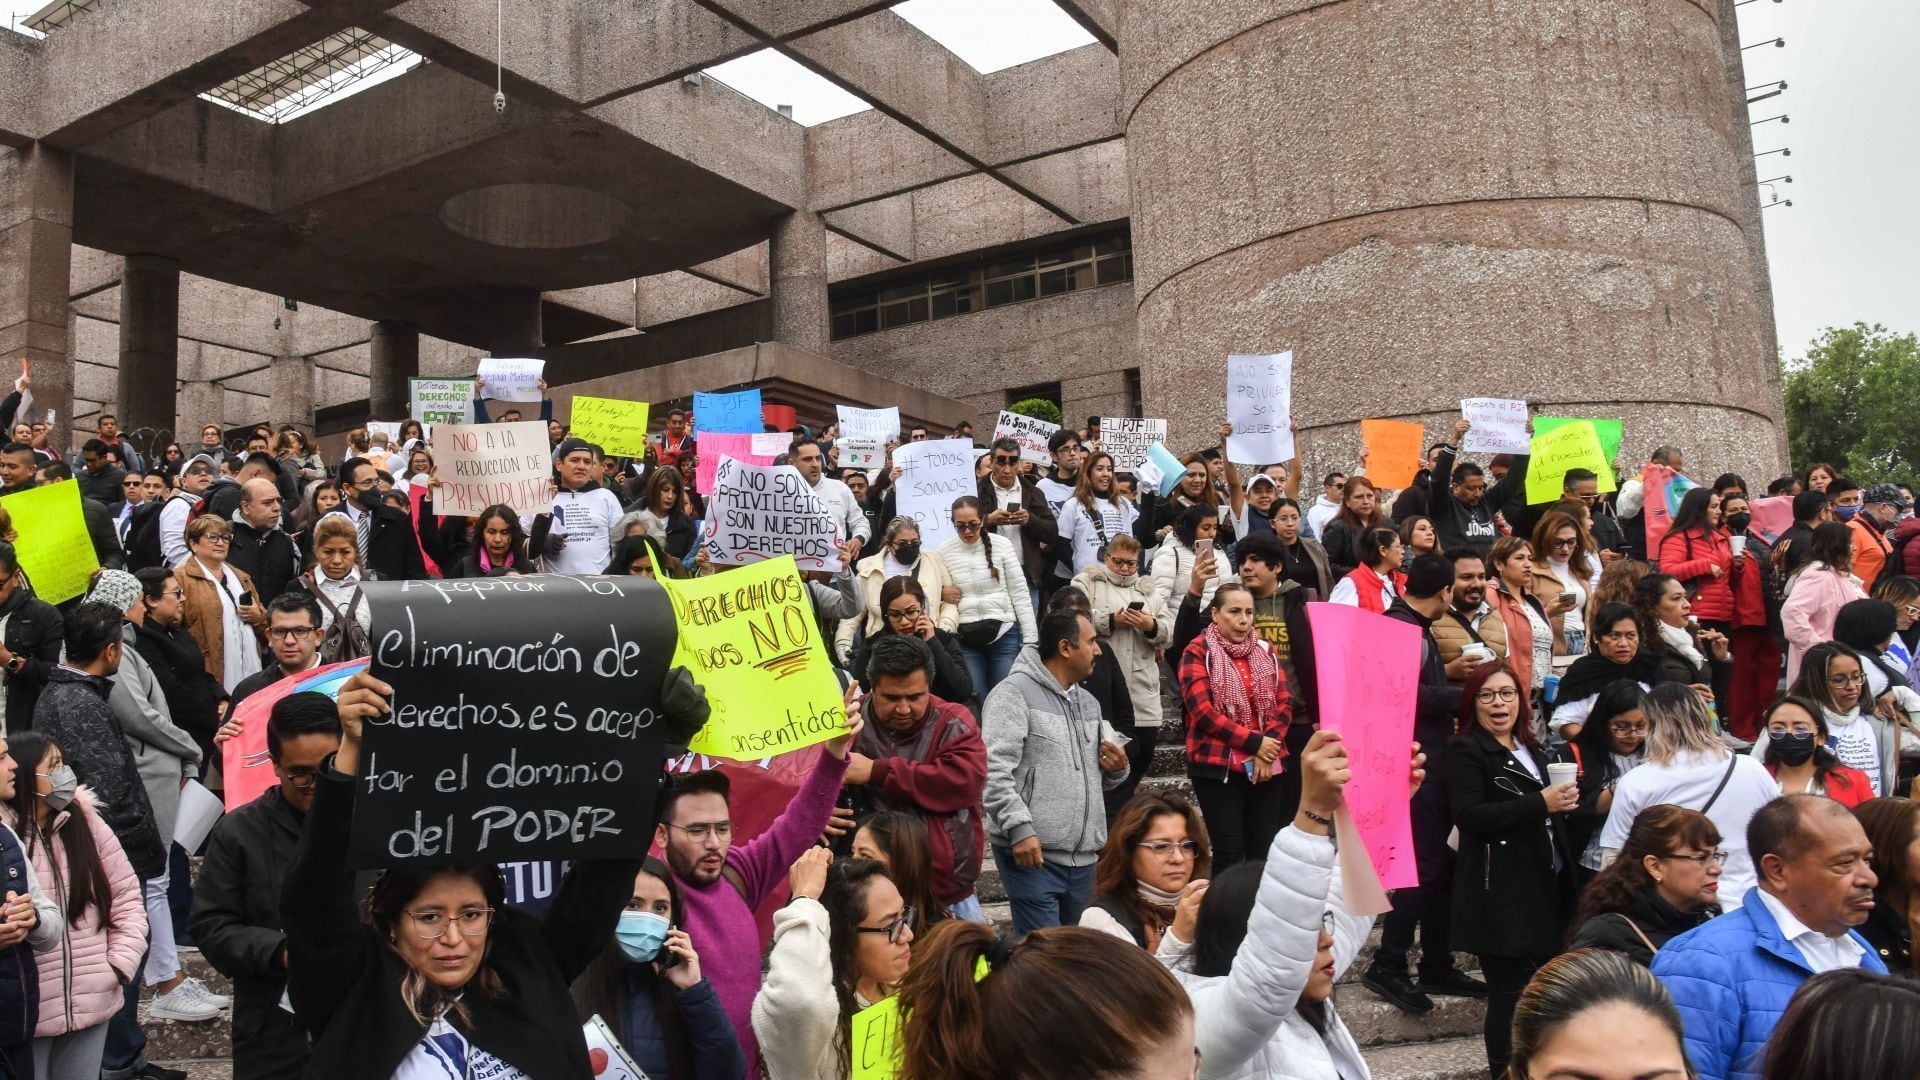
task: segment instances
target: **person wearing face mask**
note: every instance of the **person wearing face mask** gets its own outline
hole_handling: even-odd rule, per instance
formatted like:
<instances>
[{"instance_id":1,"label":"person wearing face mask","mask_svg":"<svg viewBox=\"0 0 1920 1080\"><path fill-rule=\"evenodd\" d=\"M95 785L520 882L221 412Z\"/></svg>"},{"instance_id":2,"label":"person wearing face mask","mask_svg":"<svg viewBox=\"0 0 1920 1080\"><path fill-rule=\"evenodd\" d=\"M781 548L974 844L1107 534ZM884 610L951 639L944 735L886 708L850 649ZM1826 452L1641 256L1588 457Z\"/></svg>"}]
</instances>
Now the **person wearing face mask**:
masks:
<instances>
[{"instance_id":1,"label":"person wearing face mask","mask_svg":"<svg viewBox=\"0 0 1920 1080\"><path fill-rule=\"evenodd\" d=\"M929 614L937 630L954 631L959 623L957 603L960 591L939 553L923 550L918 522L912 517L895 517L886 527L879 551L856 564L854 581L862 602L859 616L841 620L835 642L839 659L844 664L851 659L858 641L882 631L886 622L880 599L883 585L894 577L910 576L917 580L926 596L941 598Z\"/></svg>"},{"instance_id":2,"label":"person wearing face mask","mask_svg":"<svg viewBox=\"0 0 1920 1080\"><path fill-rule=\"evenodd\" d=\"M191 923L195 939L210 965L233 981L233 1049L234 1080L293 1080L303 1074L310 1052L298 1019L280 1005L286 988L287 940L280 912L280 890L296 854L320 766L340 745L340 727L333 700L311 691L290 694L274 703L267 721L267 752L278 783L216 821L195 880Z\"/></svg>"},{"instance_id":3,"label":"person wearing face mask","mask_svg":"<svg viewBox=\"0 0 1920 1080\"><path fill-rule=\"evenodd\" d=\"M1335 1008L1332 989L1367 939L1373 918L1347 912L1330 823L1344 803L1344 788L1351 776L1350 762L1337 732L1316 732L1295 766L1303 774L1301 803L1292 823L1274 837L1263 861L1245 862L1216 876L1204 889L1186 889L1156 953L1189 992L1195 1011L1194 1040L1206 1077L1233 1080L1277 1077L1364 1080L1372 1074L1354 1038ZM1425 777L1424 758L1415 747L1408 780L1416 788Z\"/></svg>"},{"instance_id":4,"label":"person wearing face mask","mask_svg":"<svg viewBox=\"0 0 1920 1080\"><path fill-rule=\"evenodd\" d=\"M426 570L414 524L409 514L385 504L379 485L379 470L365 458L352 457L340 466L339 476L342 499L339 510L353 526L355 551L358 565L381 579L418 579L426 577ZM316 527L314 549L317 554L321 545Z\"/></svg>"},{"instance_id":5,"label":"person wearing face mask","mask_svg":"<svg viewBox=\"0 0 1920 1080\"><path fill-rule=\"evenodd\" d=\"M1771 544L1751 530L1750 502L1743 494L1730 493L1722 497L1723 520L1734 555L1730 580L1733 603L1729 633L1732 669L1725 715L1727 731L1749 743L1758 737L1761 716L1773 694L1784 653L1780 634L1778 584L1780 577L1774 565Z\"/></svg>"},{"instance_id":6,"label":"person wearing face mask","mask_svg":"<svg viewBox=\"0 0 1920 1080\"><path fill-rule=\"evenodd\" d=\"M1872 783L1865 773L1843 764L1830 745L1830 732L1823 707L1814 700L1789 694L1775 703L1764 719L1763 736L1752 750L1775 778L1783 795L1802 794L1825 795L1851 808L1875 797Z\"/></svg>"},{"instance_id":7,"label":"person wearing face mask","mask_svg":"<svg viewBox=\"0 0 1920 1080\"><path fill-rule=\"evenodd\" d=\"M1849 646L1829 641L1810 650L1796 679L1789 685L1788 693L1819 705L1832 750L1840 762L1865 774L1875 795L1888 796L1897 793L1902 725L1880 714L1868 692L1867 659Z\"/></svg>"},{"instance_id":8,"label":"person wearing face mask","mask_svg":"<svg viewBox=\"0 0 1920 1080\"><path fill-rule=\"evenodd\" d=\"M39 880L62 907L67 931L57 943L36 950L39 979L39 1018L32 1049L34 1076L43 1080L97 1077L110 1020L122 1005L122 986L136 978L144 949L147 924L140 883L115 835L97 813L93 793L80 787L74 771L66 766L59 747L41 733L21 731L9 739L9 751L18 769L12 795L0 804L0 818L18 834Z\"/></svg>"},{"instance_id":9,"label":"person wearing face mask","mask_svg":"<svg viewBox=\"0 0 1920 1080\"><path fill-rule=\"evenodd\" d=\"M617 924L612 942L574 983L573 995L582 1022L598 1014L645 1075L670 1080L739 1080L746 1075L746 1062L732 1025L710 982L701 973L699 956L687 932L678 925L679 891L666 864L650 856L642 862L631 896Z\"/></svg>"},{"instance_id":10,"label":"person wearing face mask","mask_svg":"<svg viewBox=\"0 0 1920 1080\"><path fill-rule=\"evenodd\" d=\"M1894 559L1893 533L1901 513L1912 509L1912 501L1904 495L1898 486L1890 483L1875 483L1862 492L1848 493L1847 499L1859 494L1860 502L1857 511L1844 517L1853 533L1855 573L1868 590L1878 582L1890 564L1895 568L1890 572L1896 574L1900 571Z\"/></svg>"}]
</instances>

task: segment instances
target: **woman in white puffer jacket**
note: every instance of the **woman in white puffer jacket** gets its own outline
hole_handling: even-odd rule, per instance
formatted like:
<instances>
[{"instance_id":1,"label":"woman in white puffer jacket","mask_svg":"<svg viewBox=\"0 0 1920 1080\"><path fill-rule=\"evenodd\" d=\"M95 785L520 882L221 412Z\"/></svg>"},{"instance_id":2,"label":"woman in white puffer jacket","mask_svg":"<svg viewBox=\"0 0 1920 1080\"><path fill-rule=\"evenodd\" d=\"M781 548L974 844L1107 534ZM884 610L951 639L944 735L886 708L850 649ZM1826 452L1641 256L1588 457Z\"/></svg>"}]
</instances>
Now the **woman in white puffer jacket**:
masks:
<instances>
[{"instance_id":1,"label":"woman in white puffer jacket","mask_svg":"<svg viewBox=\"0 0 1920 1080\"><path fill-rule=\"evenodd\" d=\"M1317 731L1301 756L1302 798L1296 820L1277 835L1264 864L1248 863L1228 870L1204 889L1190 888L1156 954L1188 990L1195 1010L1195 1044L1202 1058L1200 1077L1217 1080L1283 1077L1304 1080L1369 1080L1371 1073L1357 1043L1331 1004L1332 987L1370 933L1372 918L1346 912L1328 825L1342 802L1349 764L1337 733ZM1411 780L1416 787L1424 776L1424 757L1415 752Z\"/></svg>"},{"instance_id":2,"label":"woman in white puffer jacket","mask_svg":"<svg viewBox=\"0 0 1920 1080\"><path fill-rule=\"evenodd\" d=\"M1175 521L1173 529L1156 550L1151 563L1150 576L1153 589L1161 605L1169 612L1176 611L1188 586L1197 552L1196 545L1203 541L1210 545L1215 542L1219 525L1216 508L1203 504L1187 507ZM1237 580L1233 575L1215 574L1204 587L1199 603L1202 611L1210 606L1213 594L1221 583ZM1217 566L1227 566L1226 556L1224 551L1217 554Z\"/></svg>"}]
</instances>

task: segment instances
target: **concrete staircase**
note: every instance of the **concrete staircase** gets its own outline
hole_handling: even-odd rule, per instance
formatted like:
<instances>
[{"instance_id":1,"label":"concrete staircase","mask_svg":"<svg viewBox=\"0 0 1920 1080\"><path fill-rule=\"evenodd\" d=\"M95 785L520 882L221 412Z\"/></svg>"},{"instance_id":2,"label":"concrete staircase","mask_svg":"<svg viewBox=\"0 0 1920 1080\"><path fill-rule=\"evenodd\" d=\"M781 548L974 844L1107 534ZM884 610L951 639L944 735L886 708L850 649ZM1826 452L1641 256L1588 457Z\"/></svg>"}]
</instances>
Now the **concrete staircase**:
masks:
<instances>
[{"instance_id":1,"label":"concrete staircase","mask_svg":"<svg viewBox=\"0 0 1920 1080\"><path fill-rule=\"evenodd\" d=\"M1380 932L1377 923L1367 943L1334 990L1333 1004L1365 1054L1376 1080L1479 1080L1487 1075L1481 1032L1485 1009L1482 1000L1450 997L1435 997L1436 1009L1422 1016L1405 1014L1358 983L1378 943ZM230 1010L211 1022L193 1023L150 1019L143 1008L142 1021L149 1038L148 1059L187 1071L192 1080L231 1080L230 1047L231 1029ZM1186 775L1182 734L1174 722L1163 726L1148 775L1141 786L1177 791L1191 797L1193 784ZM977 887L985 913L1004 933L1011 930L1010 908L990 852ZM219 993L231 993L229 980L212 969L197 951L182 954L183 967ZM1455 957L1460 970L1475 971L1475 958L1463 954ZM1168 716L1177 716L1170 705Z\"/></svg>"}]
</instances>

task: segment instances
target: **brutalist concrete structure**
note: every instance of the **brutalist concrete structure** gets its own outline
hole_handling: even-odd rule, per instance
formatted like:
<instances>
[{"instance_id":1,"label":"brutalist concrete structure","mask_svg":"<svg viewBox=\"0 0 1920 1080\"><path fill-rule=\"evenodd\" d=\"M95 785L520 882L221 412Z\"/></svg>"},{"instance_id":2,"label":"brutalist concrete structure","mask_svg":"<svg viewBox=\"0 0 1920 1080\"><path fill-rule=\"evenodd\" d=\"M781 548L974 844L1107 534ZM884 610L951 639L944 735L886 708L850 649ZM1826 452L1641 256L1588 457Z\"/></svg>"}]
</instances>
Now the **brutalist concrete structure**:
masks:
<instances>
[{"instance_id":1,"label":"brutalist concrete structure","mask_svg":"<svg viewBox=\"0 0 1920 1080\"><path fill-rule=\"evenodd\" d=\"M928 421L985 423L1014 396L1053 395L1070 415L1165 415L1180 446L1210 440L1222 403L1226 353L1295 350L1296 410L1310 468L1349 461L1362 417L1419 418L1438 431L1461 397L1500 390L1559 414L1624 416L1632 455L1659 439L1686 443L1694 469L1777 469L1784 437L1770 300L1732 0L1236 0L1058 0L1097 43L984 75L874 0L62 0L44 13L45 38L0 32L0 355L31 358L37 397L85 430L107 408L128 428L286 420L340 426L404 403L406 375L463 373L483 353L544 355L552 384L694 389L709 355L733 379L755 343L779 343L784 387L805 415L828 404L808 386L875 403L910 386ZM699 73L716 63L770 46L865 99L873 109L807 128ZM260 85L300 56L364 54L391 42L426 58L414 71L282 123L262 118Z\"/></svg>"}]
</instances>

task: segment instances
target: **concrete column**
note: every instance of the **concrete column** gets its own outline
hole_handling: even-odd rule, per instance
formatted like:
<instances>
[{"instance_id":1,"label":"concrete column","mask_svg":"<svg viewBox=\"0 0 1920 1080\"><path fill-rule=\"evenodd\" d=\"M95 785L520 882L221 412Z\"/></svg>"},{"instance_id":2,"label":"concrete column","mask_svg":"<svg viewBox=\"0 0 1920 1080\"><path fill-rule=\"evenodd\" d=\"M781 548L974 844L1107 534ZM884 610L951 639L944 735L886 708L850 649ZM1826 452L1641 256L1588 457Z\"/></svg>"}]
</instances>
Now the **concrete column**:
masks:
<instances>
[{"instance_id":1,"label":"concrete column","mask_svg":"<svg viewBox=\"0 0 1920 1080\"><path fill-rule=\"evenodd\" d=\"M414 324L397 320L381 320L373 323L371 331L371 357L369 371L369 401L370 419L392 421L404 419L408 415L409 379L419 374L419 329Z\"/></svg>"},{"instance_id":2,"label":"concrete column","mask_svg":"<svg viewBox=\"0 0 1920 1080\"><path fill-rule=\"evenodd\" d=\"M0 394L11 392L13 381L20 373L15 365L23 358L29 363L36 412L55 409L58 432L71 432L73 367L69 354L69 289L73 210L73 171L71 154L36 143L24 149L0 147Z\"/></svg>"},{"instance_id":3,"label":"concrete column","mask_svg":"<svg viewBox=\"0 0 1920 1080\"><path fill-rule=\"evenodd\" d=\"M769 282L773 340L823 356L829 355L830 325L824 220L818 214L797 210L779 221L771 241Z\"/></svg>"},{"instance_id":4,"label":"concrete column","mask_svg":"<svg viewBox=\"0 0 1920 1080\"><path fill-rule=\"evenodd\" d=\"M175 402L159 388L174 387L179 376L178 346L180 271L178 262L157 255L137 254L124 257L120 296L119 359L116 400L120 424L142 447L157 439L162 446L174 423ZM197 425L201 413L185 413ZM218 421L217 413L205 417Z\"/></svg>"},{"instance_id":5,"label":"concrete column","mask_svg":"<svg viewBox=\"0 0 1920 1080\"><path fill-rule=\"evenodd\" d=\"M269 409L269 420L276 428L282 424L292 424L311 436L314 428L313 366L307 357L295 355L273 357L270 371L271 399Z\"/></svg>"},{"instance_id":6,"label":"concrete column","mask_svg":"<svg viewBox=\"0 0 1920 1080\"><path fill-rule=\"evenodd\" d=\"M1745 108L1731 108L1723 32L1730 5L1680 0L1574 5L1538 0L1442 0L1300 5L1220 4L1205 0L1124 0L1120 114L1126 121L1139 353L1148 414L1169 417L1171 445L1206 445L1222 412L1227 354L1294 350L1294 410L1312 473L1351 459L1358 448L1356 421L1375 415L1423 421L1437 438L1467 387L1529 400L1547 414L1624 418L1634 456L1669 431L1685 432L1691 472L1771 474L1777 466L1780 393L1771 377L1770 320L1742 223L1750 213Z\"/></svg>"},{"instance_id":7,"label":"concrete column","mask_svg":"<svg viewBox=\"0 0 1920 1080\"><path fill-rule=\"evenodd\" d=\"M209 423L218 424L224 430L227 425L225 413L225 390L212 381L193 380L181 383L177 395L177 416L173 422L174 439L188 455L195 454L200 443L200 428ZM163 449L166 439L157 439L155 444Z\"/></svg>"},{"instance_id":8,"label":"concrete column","mask_svg":"<svg viewBox=\"0 0 1920 1080\"><path fill-rule=\"evenodd\" d=\"M537 357L544 346L542 299L539 291L531 289L495 290L488 298L489 309L484 316L491 325L485 337L490 355L498 357Z\"/></svg>"}]
</instances>

